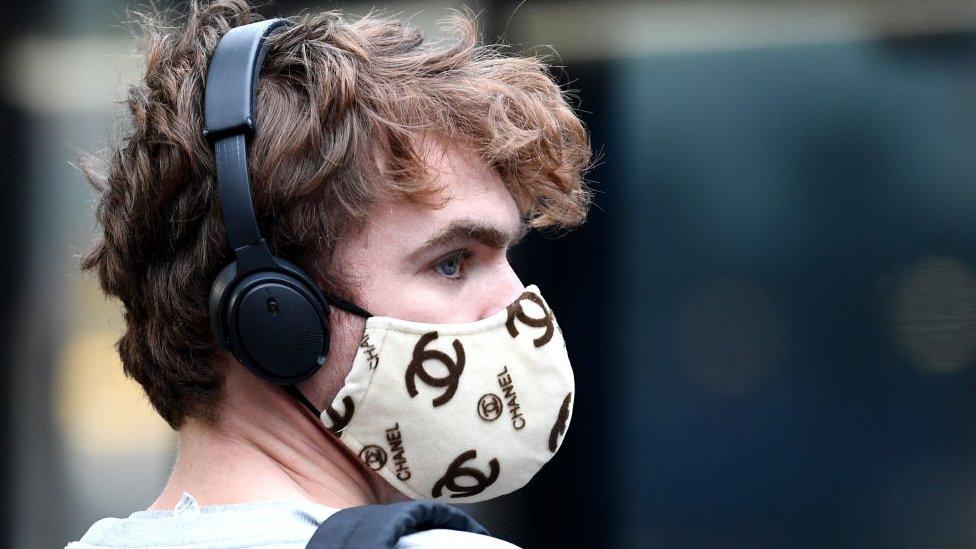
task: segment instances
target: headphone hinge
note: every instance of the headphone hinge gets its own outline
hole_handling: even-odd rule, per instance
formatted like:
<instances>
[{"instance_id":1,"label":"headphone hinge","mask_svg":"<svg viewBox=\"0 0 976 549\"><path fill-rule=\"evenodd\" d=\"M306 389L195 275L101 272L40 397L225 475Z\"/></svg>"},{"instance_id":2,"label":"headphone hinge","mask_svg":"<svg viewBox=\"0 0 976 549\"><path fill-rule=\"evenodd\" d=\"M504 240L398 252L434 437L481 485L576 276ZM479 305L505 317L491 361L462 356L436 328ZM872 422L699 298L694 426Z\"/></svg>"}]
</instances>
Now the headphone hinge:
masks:
<instances>
[{"instance_id":1,"label":"headphone hinge","mask_svg":"<svg viewBox=\"0 0 976 549\"><path fill-rule=\"evenodd\" d=\"M262 237L258 242L252 243L234 249L234 253L237 259L238 271L238 277L242 278L248 274L257 270L276 269L277 265L265 241Z\"/></svg>"}]
</instances>

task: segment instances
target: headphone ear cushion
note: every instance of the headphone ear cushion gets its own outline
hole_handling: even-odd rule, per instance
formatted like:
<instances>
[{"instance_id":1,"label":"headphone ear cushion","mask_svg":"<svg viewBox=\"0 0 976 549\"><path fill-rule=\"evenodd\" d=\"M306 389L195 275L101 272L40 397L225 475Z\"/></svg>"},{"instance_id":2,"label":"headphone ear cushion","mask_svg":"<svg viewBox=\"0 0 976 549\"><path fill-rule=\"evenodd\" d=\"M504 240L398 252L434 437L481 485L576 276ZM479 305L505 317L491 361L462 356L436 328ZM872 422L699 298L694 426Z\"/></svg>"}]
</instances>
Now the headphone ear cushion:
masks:
<instances>
[{"instance_id":1,"label":"headphone ear cushion","mask_svg":"<svg viewBox=\"0 0 976 549\"><path fill-rule=\"evenodd\" d=\"M238 360L259 376L280 384L291 384L310 377L324 364L329 349L328 328L328 305L300 279L280 271L262 271L248 275L235 285L226 306L228 335L231 348Z\"/></svg>"},{"instance_id":2,"label":"headphone ear cushion","mask_svg":"<svg viewBox=\"0 0 976 549\"><path fill-rule=\"evenodd\" d=\"M209 300L209 310L213 333L221 350L230 351L230 343L227 331L227 322L226 305L230 297L229 290L236 279L238 270L236 260L223 268L216 277L212 285Z\"/></svg>"}]
</instances>

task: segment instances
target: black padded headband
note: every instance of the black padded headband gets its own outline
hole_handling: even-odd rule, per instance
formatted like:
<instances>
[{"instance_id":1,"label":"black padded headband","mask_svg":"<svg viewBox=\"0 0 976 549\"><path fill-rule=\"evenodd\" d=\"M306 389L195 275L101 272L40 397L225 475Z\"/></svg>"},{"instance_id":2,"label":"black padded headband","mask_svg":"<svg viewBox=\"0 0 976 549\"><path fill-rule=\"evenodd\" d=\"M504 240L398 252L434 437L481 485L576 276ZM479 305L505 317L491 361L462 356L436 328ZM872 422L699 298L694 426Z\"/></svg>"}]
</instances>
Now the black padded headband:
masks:
<instances>
[{"instance_id":1,"label":"black padded headband","mask_svg":"<svg viewBox=\"0 0 976 549\"><path fill-rule=\"evenodd\" d=\"M290 24L287 19L272 19L258 23L233 28L221 39L209 63L204 96L204 135L214 143L218 183L220 190L221 209L224 217L228 241L243 269L250 270L269 266L264 260L271 257L258 226L251 197L251 190L247 166L247 137L255 131L255 115L256 91L262 64L268 48L266 40L268 36Z\"/></svg>"}]
</instances>

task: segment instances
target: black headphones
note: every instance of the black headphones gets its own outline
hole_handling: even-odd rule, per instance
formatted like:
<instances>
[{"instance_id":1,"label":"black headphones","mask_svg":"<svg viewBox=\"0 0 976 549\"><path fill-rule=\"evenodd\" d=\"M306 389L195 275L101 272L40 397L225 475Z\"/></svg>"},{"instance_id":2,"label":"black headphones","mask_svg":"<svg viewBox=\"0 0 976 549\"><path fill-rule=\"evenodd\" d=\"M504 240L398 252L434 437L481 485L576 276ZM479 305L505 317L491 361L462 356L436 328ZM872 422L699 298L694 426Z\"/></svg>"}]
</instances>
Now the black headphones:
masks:
<instances>
[{"instance_id":1,"label":"black headphones","mask_svg":"<svg viewBox=\"0 0 976 549\"><path fill-rule=\"evenodd\" d=\"M295 265L272 254L260 232L253 207L247 163L248 138L256 131L254 111L258 78L268 46L265 38L291 24L287 19L273 19L233 28L221 38L209 63L204 96L204 135L214 146L221 207L227 232L228 244L237 259L220 271L211 288L209 307L214 334L222 349L229 351L243 364L261 378L283 385L291 385L310 377L324 364L329 351L329 313L331 305L366 318L372 315L362 309L340 299L328 298L308 275Z\"/></svg>"}]
</instances>

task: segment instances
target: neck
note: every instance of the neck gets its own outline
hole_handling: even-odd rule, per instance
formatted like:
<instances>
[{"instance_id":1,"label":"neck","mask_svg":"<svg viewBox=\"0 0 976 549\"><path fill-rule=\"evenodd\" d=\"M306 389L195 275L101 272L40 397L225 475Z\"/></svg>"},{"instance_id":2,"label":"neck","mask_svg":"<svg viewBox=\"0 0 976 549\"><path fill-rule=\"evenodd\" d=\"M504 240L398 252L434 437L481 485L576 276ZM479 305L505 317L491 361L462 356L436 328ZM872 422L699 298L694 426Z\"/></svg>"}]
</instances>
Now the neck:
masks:
<instances>
[{"instance_id":1,"label":"neck","mask_svg":"<svg viewBox=\"0 0 976 549\"><path fill-rule=\"evenodd\" d=\"M225 399L219 420L212 424L189 418L180 430L178 457L172 473L163 491L149 509L173 509L185 491L189 493L203 506L280 499L301 499L336 508L344 508L374 503L380 499L366 474L319 421L279 387L260 382L242 367L227 368L225 395L235 397Z\"/></svg>"}]
</instances>

